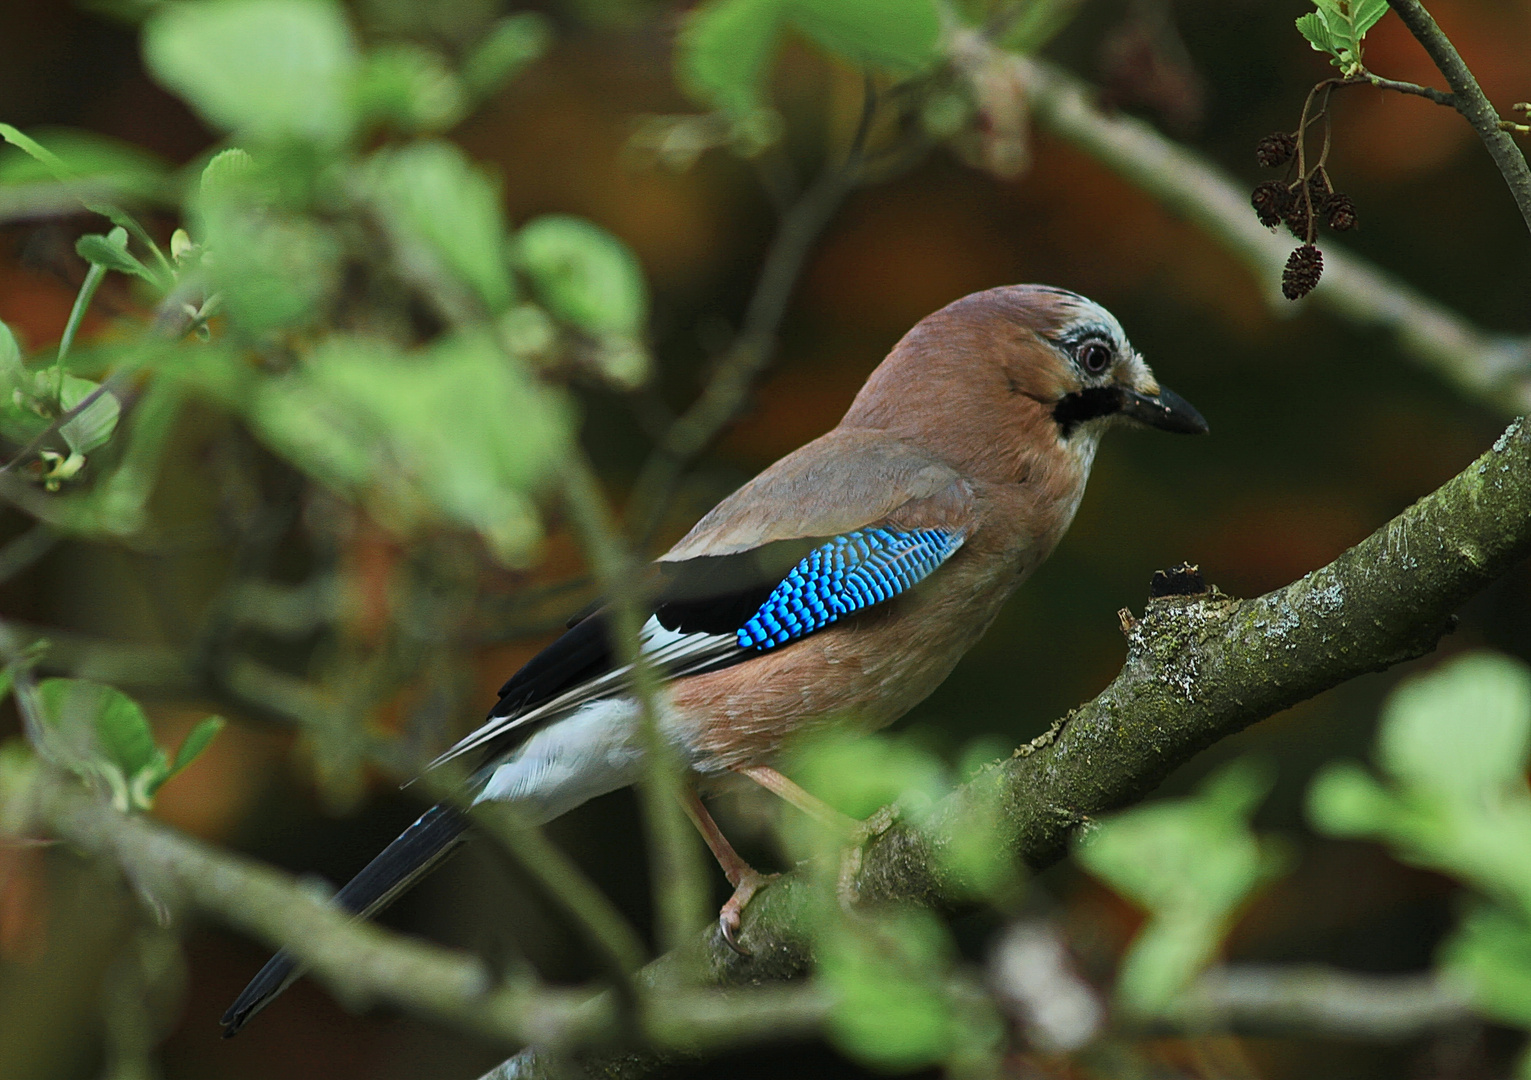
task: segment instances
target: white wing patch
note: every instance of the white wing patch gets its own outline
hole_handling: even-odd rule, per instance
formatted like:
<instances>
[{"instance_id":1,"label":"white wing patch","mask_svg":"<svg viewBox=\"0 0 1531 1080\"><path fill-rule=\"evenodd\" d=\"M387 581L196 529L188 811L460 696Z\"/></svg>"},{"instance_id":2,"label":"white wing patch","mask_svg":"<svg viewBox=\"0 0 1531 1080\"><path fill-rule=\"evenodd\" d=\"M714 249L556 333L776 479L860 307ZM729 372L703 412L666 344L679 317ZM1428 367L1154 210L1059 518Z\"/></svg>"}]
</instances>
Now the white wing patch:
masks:
<instances>
[{"instance_id":1,"label":"white wing patch","mask_svg":"<svg viewBox=\"0 0 1531 1080\"><path fill-rule=\"evenodd\" d=\"M494 740L508 731L541 720L563 716L592 701L621 696L631 687L631 665L624 665L580 684L530 709L491 717L487 722L431 762L429 768L457 758ZM726 656L740 651L736 636L672 631L663 627L651 616L640 631L640 644L643 652L667 678L676 678L692 674Z\"/></svg>"}]
</instances>

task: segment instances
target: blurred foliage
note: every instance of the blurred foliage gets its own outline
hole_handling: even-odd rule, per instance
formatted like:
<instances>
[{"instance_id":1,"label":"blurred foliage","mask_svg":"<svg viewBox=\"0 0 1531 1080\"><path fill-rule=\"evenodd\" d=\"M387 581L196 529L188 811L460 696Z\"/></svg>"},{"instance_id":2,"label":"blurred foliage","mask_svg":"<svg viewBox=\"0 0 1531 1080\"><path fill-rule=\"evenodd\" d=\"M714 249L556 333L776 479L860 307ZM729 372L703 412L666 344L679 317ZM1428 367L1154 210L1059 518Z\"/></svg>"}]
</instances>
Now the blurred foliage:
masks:
<instances>
[{"instance_id":1,"label":"blurred foliage","mask_svg":"<svg viewBox=\"0 0 1531 1080\"><path fill-rule=\"evenodd\" d=\"M1389 782L1385 787L1357 766L1337 763L1327 766L1314 778L1309 811L1317 827L1334 835L1372 837L1385 841L1401 859L1458 877L1487 899L1473 905L1457 931L1440 946L1444 969L1471 982L1487 1015L1523 1028L1531 1028L1526 989L1531 986L1531 782L1531 666L1494 653L1464 656L1400 687L1389 699L1377 738L1376 762ZM1522 1058L1521 1075L1531 1075L1531 1057Z\"/></svg>"},{"instance_id":2,"label":"blurred foliage","mask_svg":"<svg viewBox=\"0 0 1531 1080\"><path fill-rule=\"evenodd\" d=\"M918 829L965 778L951 749L982 730L1012 745L1110 676L1121 653L1111 612L1136 595L1151 568L1196 555L1225 586L1257 592L1314 567L1459 466L1493 426L1370 338L1309 319L1276 323L1220 255L1088 162L984 107L944 64L941 18L990 27L1007 49L1053 52L1089 70L1101 39L1127 39L1138 80L1111 84L1112 103L1133 110L1202 75L1216 90L1198 148L1247 172L1250 147L1324 70L1290 28L1296 10L972 0L711 0L688 7L589 0L512 13L493 0L207 0L99 5L141 28L142 71L124 29L77 65L29 56L0 30L0 102L26 130L0 124L0 216L34 230L1 269L0 417L11 454L42 437L5 491L30 529L0 549L17 619L78 628L8 662L79 676L36 683L37 739L117 802L302 868L347 875L417 811L378 799L364 818L337 824L306 799L310 783L340 806L376 771L400 777L448 743L531 648L505 641L555 627L565 613L491 617L493 595L574 597L577 555L547 499L568 454L587 449L615 489L629 481L673 411L715 372L758 259L766 197L790 204L800 174L836 165L872 87L868 148L893 181L857 195L799 281L778 367L726 443L682 489L664 528L674 534L743 476L831 425L870 366L914 319L964 292L1012 280L1051 280L1107 302L1170 381L1214 417L1219 452L1108 443L1074 534L916 718L917 736L821 739L801 747L790 770L807 788L856 820L891 806ZM1383 680L1356 684L1213 752L1281 754L1281 782L1244 763L1100 824L1076 861L1123 904L1064 871L1025 886L997 840L1002 806L965 805L969 828L936 854L983 914L964 920L840 906L846 829L784 811L780 847L824 883L813 932L838 1052L877 1071L1031 1069L980 965L987 926L1029 906L1064 911L1087 973L1130 1014L1163 1018L1220 954L1302 954L1349 934L1388 964L1449 923L1438 964L1473 984L1486 1017L1531 1029L1531 802L1524 782L1531 685L1517 662L1479 654L1405 687L1386 706L1373 775L1355 766L1326 766L1310 794L1314 821L1327 835L1381 839L1402 863L1446 872L1476 899L1459 921L1433 880L1368 869L1424 913L1379 944L1350 862L1311 887L1285 844L1255 834L1254 814L1286 822L1315 763L1356 749ZM15 1076L58 1077L152 1072L155 1042L185 1014L164 1055L166 1076L469 1075L500 1050L410 1027L344 1019L316 992L232 1048L212 1042L212 1017L258 958L200 930L187 937L198 992L184 1003L166 935L65 852L45 865L0 852L0 985L18 972L27 992L0 999ZM1498 177L1454 159L1471 134L1389 103L1343 103L1362 117L1334 147L1372 206L1358 247L1479 318L1523 324L1524 245L1495 217ZM589 961L532 901L470 887L437 933L490 952L516 927L515 957L576 981ZM1323 0L1298 28L1344 71L1367 49L1401 77L1430 80L1377 0ZM559 837L637 919L648 913L634 825L607 803L573 813ZM1524 96L1526 11L1447 4L1491 92ZM1524 579L1467 613L1463 639L1531 649ZM921 154L947 143L968 163L997 135L1019 139L1032 174L1008 184ZM1398 1074L1400 1062L1334 1060L1328 1048L1262 1061L1269 1076ZM1079 1058L1080 1075L1156 1074L1158 1048L1139 1046L1130 1068ZM32 266L57 218L67 225L59 273ZM54 112L26 107L11 78L51 85ZM311 758L299 780L282 763L295 744ZM217 739L210 704L240 721Z\"/></svg>"},{"instance_id":3,"label":"blurred foliage","mask_svg":"<svg viewBox=\"0 0 1531 1080\"><path fill-rule=\"evenodd\" d=\"M1083 867L1150 914L1123 961L1115 992L1123 1009L1146 1016L1174 1014L1194 978L1208 966L1240 909L1257 889L1282 873L1289 860L1281 846L1255 838L1248 819L1270 788L1271 778L1249 760L1235 762L1206 779L1194 797L1159 802L1117 815L1085 835L1074 854Z\"/></svg>"},{"instance_id":4,"label":"blurred foliage","mask_svg":"<svg viewBox=\"0 0 1531 1080\"><path fill-rule=\"evenodd\" d=\"M118 809L123 811L149 809L158 790L169 779L187 767L202 753L225 724L221 717L207 717L188 733L173 757L156 744L145 713L137 703L117 689L85 680L52 678L32 686L25 682L15 690L31 699L23 708L38 714L38 748L61 765L104 787Z\"/></svg>"}]
</instances>

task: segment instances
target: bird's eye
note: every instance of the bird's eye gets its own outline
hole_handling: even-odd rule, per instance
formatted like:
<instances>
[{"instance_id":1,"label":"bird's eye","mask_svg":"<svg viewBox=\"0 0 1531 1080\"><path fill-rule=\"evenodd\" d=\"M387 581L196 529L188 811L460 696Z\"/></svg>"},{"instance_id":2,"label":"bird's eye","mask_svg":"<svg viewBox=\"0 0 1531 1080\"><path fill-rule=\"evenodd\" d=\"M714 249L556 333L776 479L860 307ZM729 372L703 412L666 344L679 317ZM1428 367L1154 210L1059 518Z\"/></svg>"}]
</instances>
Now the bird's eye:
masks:
<instances>
[{"instance_id":1,"label":"bird's eye","mask_svg":"<svg viewBox=\"0 0 1531 1080\"><path fill-rule=\"evenodd\" d=\"M1089 342L1082 347L1079 353L1079 361L1086 372L1093 375L1101 374L1110 366L1113 356L1111 347L1101 342Z\"/></svg>"}]
</instances>

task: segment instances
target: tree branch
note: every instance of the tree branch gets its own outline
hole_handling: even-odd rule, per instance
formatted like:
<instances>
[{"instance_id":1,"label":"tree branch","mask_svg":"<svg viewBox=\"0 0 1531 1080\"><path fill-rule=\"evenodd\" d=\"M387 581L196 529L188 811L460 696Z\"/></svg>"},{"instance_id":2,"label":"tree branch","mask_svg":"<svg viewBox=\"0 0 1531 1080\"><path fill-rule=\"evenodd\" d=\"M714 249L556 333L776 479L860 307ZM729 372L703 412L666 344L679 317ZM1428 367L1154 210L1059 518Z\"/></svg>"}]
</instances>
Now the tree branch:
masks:
<instances>
[{"instance_id":1,"label":"tree branch","mask_svg":"<svg viewBox=\"0 0 1531 1080\"><path fill-rule=\"evenodd\" d=\"M977 91L997 92L1003 86L1024 97L1038 123L1100 162L1202 230L1252 270L1276 311L1290 310L1278 286L1291 244L1261 226L1250 209L1247 191L1196 153L1159 134L1150 124L1122 114L1107 116L1094 107L1089 86L1054 65L1004 52L975 32L956 36L952 49L954 61L968 76ZM1531 338L1490 334L1361 258L1331 244L1325 246L1324 282L1312 295L1313 301L1350 323L1392 331L1404 355L1435 372L1466 397L1513 415L1531 408ZM975 77L994 68L997 64L1008 78Z\"/></svg>"},{"instance_id":2,"label":"tree branch","mask_svg":"<svg viewBox=\"0 0 1531 1080\"><path fill-rule=\"evenodd\" d=\"M1437 89L1409 82L1390 79L1379 76L1369 71L1365 71L1357 79L1374 87L1421 97L1443 106L1455 109L1457 105L1457 100L1454 95Z\"/></svg>"},{"instance_id":3,"label":"tree branch","mask_svg":"<svg viewBox=\"0 0 1531 1080\"><path fill-rule=\"evenodd\" d=\"M658 525L672 488L688 462L705 448L742 406L752 384L771 360L777 331L804 263L823 231L847 195L858 186L876 99L869 83L855 135L844 160L829 163L814 182L783 215L768 250L738 336L718 362L700 397L669 427L640 472L629 501L630 532L640 543L647 540Z\"/></svg>"},{"instance_id":4,"label":"tree branch","mask_svg":"<svg viewBox=\"0 0 1531 1080\"><path fill-rule=\"evenodd\" d=\"M1446 79L1453 92L1454 106L1476 131L1505 180L1528 228L1531 229L1531 171L1523 154L1512 138L1500 125L1501 118L1481 89L1476 79L1454 46L1419 0L1388 0L1389 5L1424 48Z\"/></svg>"},{"instance_id":5,"label":"tree branch","mask_svg":"<svg viewBox=\"0 0 1531 1080\"><path fill-rule=\"evenodd\" d=\"M481 961L462 953L409 939L337 910L286 874L195 841L141 816L122 814L62 773L16 756L0 757L0 833L14 838L40 831L119 866L138 890L173 911L189 906L210 913L231 926L290 952L351 1008L384 1001L456 1027L517 1045L534 1038L557 1045L603 1045L619 1031L610 997L523 983L497 986ZM643 1034L652 1044L680 1053L810 1032L821 1022L828 1003L813 987L768 987L758 991L691 990L667 986L643 1000Z\"/></svg>"},{"instance_id":6,"label":"tree branch","mask_svg":"<svg viewBox=\"0 0 1531 1080\"><path fill-rule=\"evenodd\" d=\"M1307 1037L1389 1041L1478 1021L1470 988L1435 974L1371 975L1347 972L1314 965L1240 965L1215 969L1202 977L1189 993L1179 1030L1197 1031L1228 1030L1260 1034L1299 1033Z\"/></svg>"},{"instance_id":7,"label":"tree branch","mask_svg":"<svg viewBox=\"0 0 1531 1080\"><path fill-rule=\"evenodd\" d=\"M1262 597L1242 601L1216 592L1150 600L1145 616L1128 629L1128 655L1119 675L1099 696L1062 718L1052 733L991 766L935 808L923 833L900 823L867 844L855 886L863 902L912 902L946 909L974 893L939 856L975 819L976 807L1001 807L1001 835L1018 856L1037 869L1057 861L1096 816L1141 800L1174 770L1223 737L1359 675L1423 655L1455 624L1452 610L1531 553L1531 426L1518 418L1475 463L1327 565ZM709 933L707 978L718 983L750 984L802 976L811 969L812 953L807 934L810 887L800 875L788 875L758 894L747 910L741 939L752 955L739 957ZM629 1054L587 1062L588 1073L625 1080L651 1074L669 1059ZM490 1077L551 1077L551 1066L536 1051L526 1051Z\"/></svg>"}]
</instances>

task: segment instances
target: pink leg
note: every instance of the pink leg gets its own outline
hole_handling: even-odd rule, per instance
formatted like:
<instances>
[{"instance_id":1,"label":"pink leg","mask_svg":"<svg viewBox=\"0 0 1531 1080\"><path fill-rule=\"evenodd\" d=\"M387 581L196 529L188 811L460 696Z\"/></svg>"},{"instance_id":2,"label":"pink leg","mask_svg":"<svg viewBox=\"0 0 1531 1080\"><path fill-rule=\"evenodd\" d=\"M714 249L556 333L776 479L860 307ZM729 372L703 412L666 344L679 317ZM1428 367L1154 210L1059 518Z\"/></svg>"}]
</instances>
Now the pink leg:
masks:
<instances>
[{"instance_id":1,"label":"pink leg","mask_svg":"<svg viewBox=\"0 0 1531 1080\"><path fill-rule=\"evenodd\" d=\"M742 957L750 955L737 940L742 918L742 912L756 892L764 885L780 875L763 875L755 870L737 854L693 789L688 787L683 798L683 806L717 860L729 882L736 889L733 895L720 911L719 927L725 943Z\"/></svg>"},{"instance_id":2,"label":"pink leg","mask_svg":"<svg viewBox=\"0 0 1531 1080\"><path fill-rule=\"evenodd\" d=\"M858 823L836 810L776 770L767 766L738 766L735 770L780 797L787 802L815 819L826 822L842 824L846 829L854 828Z\"/></svg>"}]
</instances>

